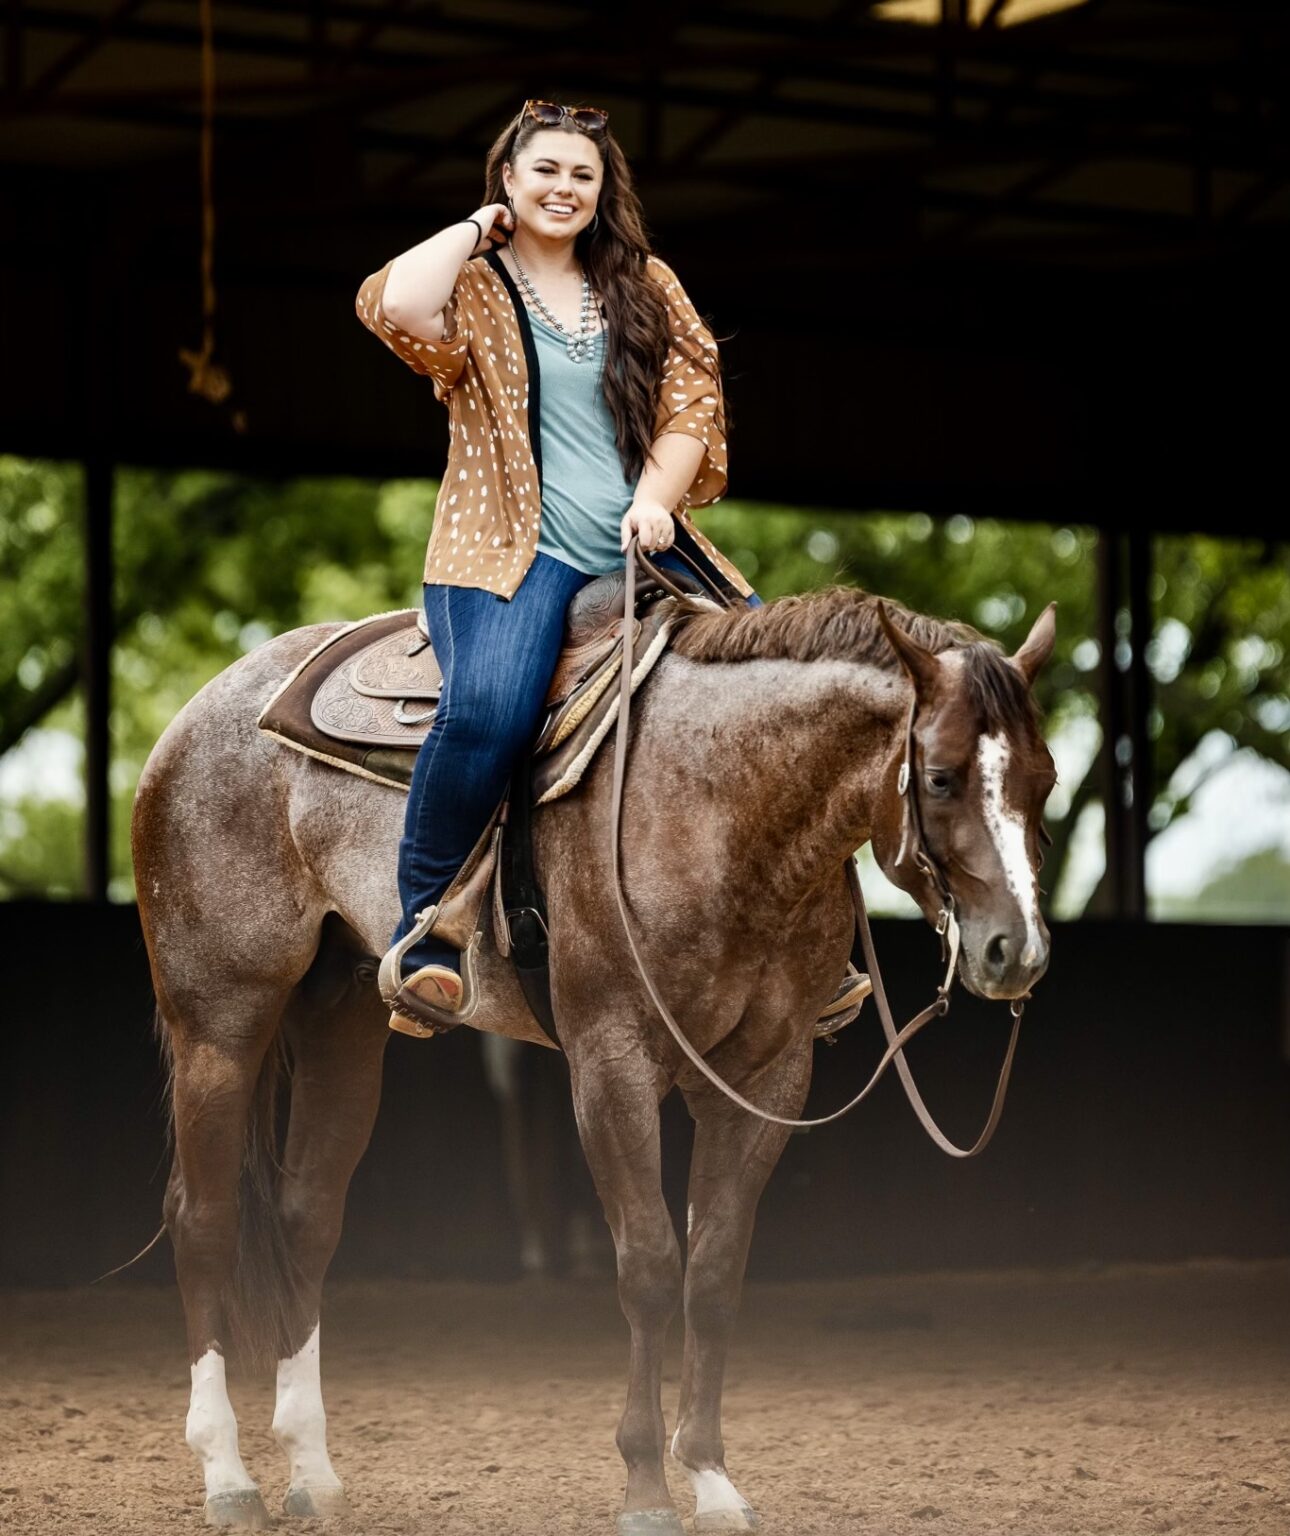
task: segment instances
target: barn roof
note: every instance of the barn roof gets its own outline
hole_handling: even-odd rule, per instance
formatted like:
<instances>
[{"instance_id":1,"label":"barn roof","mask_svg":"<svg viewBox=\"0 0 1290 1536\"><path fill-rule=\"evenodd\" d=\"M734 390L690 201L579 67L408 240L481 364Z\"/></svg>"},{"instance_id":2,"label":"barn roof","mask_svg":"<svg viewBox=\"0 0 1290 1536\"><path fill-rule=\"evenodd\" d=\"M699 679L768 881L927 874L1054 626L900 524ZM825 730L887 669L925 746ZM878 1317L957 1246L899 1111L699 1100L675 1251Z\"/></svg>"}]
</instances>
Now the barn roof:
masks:
<instances>
[{"instance_id":1,"label":"barn roof","mask_svg":"<svg viewBox=\"0 0 1290 1536\"><path fill-rule=\"evenodd\" d=\"M1021 515L1134 516L1148 497L1160 523L1196 524L1222 494L1224 525L1262 526L1257 494L1278 426L1259 368L1287 339L1282 284L1290 216L1290 129L1284 107L1290 24L1281 6L1148 0L783 0L607 6L594 0L219 0L214 8L216 348L234 383L225 408L188 393L178 351L201 340L199 148L202 115L201 14L188 0L12 0L6 12L0 188L11 232L2 244L6 447L276 467L433 473L442 456L442 423L414 378L398 379L351 315L357 281L389 256L479 203L486 146L526 94L605 105L633 164L656 241L722 336L735 408L733 493L773 498L791 485L822 504L989 505ZM856 378L845 408L823 420L806 409L781 426L784 365L806 380L842 366Z\"/></svg>"}]
</instances>

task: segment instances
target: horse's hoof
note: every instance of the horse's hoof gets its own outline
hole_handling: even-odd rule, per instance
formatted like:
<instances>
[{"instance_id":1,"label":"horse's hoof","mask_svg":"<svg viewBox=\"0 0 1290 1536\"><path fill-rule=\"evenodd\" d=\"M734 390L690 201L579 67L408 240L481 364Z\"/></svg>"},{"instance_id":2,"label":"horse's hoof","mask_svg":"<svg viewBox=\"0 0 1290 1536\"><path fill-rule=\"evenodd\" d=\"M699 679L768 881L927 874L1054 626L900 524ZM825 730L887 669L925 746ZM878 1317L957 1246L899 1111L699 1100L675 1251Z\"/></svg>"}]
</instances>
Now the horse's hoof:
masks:
<instances>
[{"instance_id":1,"label":"horse's hoof","mask_svg":"<svg viewBox=\"0 0 1290 1536\"><path fill-rule=\"evenodd\" d=\"M669 1509L652 1509L621 1513L617 1518L617 1536L685 1536L684 1528L675 1510Z\"/></svg>"},{"instance_id":2,"label":"horse's hoof","mask_svg":"<svg viewBox=\"0 0 1290 1536\"><path fill-rule=\"evenodd\" d=\"M208 1526L254 1530L265 1530L271 1527L270 1516L259 1491L253 1488L214 1495L206 1499L204 1512L205 1522Z\"/></svg>"},{"instance_id":3,"label":"horse's hoof","mask_svg":"<svg viewBox=\"0 0 1290 1536\"><path fill-rule=\"evenodd\" d=\"M724 1532L746 1532L758 1529L760 1524L759 1518L751 1506L745 1505L737 1509L725 1509L696 1514L693 1524L693 1531L699 1536L703 1533Z\"/></svg>"},{"instance_id":4,"label":"horse's hoof","mask_svg":"<svg viewBox=\"0 0 1290 1536\"><path fill-rule=\"evenodd\" d=\"M283 1511L289 1516L327 1518L347 1517L353 1512L342 1487L309 1487L289 1488L283 1500Z\"/></svg>"}]
</instances>

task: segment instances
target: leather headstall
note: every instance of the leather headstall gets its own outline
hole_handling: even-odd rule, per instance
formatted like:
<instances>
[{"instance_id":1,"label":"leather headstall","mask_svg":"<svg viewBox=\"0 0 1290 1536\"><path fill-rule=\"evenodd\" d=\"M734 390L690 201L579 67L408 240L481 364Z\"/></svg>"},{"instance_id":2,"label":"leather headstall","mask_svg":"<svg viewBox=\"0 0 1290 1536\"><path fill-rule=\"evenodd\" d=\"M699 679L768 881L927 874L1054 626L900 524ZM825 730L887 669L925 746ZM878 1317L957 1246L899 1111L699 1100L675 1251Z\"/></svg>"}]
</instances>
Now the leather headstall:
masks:
<instances>
[{"instance_id":1,"label":"leather headstall","mask_svg":"<svg viewBox=\"0 0 1290 1536\"><path fill-rule=\"evenodd\" d=\"M960 944L960 933L954 898L939 864L931 853L923 825L916 778L916 744L914 730L917 711L917 694L911 700L906 722L904 755L898 772L897 791L902 801L903 815L901 844L895 861L898 866L911 856L915 866L933 886L939 902L935 931L941 941L942 959L946 966L944 979L937 989L942 1014L948 1012L950 991L956 971Z\"/></svg>"}]
</instances>

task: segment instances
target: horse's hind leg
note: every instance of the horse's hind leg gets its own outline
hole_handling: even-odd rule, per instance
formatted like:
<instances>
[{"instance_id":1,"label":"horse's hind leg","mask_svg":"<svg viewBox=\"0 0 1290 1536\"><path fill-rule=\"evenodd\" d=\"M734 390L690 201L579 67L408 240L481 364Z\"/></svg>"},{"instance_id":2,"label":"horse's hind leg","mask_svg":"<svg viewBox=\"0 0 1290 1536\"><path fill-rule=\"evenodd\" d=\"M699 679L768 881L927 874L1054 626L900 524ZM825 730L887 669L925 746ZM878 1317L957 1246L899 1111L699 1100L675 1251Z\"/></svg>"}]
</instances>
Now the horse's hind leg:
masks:
<instances>
[{"instance_id":1,"label":"horse's hind leg","mask_svg":"<svg viewBox=\"0 0 1290 1536\"><path fill-rule=\"evenodd\" d=\"M611 1029L598 1024L589 1037L570 1041L570 1067L579 1134L616 1244L620 1304L632 1331L628 1395L616 1438L628 1472L625 1505L618 1522L619 1536L684 1536L662 1469L665 1430L661 1406L661 1374L665 1332L679 1300L681 1274L679 1248L661 1190L658 1069L639 1049L621 1048Z\"/></svg>"},{"instance_id":2,"label":"horse's hind leg","mask_svg":"<svg viewBox=\"0 0 1290 1536\"><path fill-rule=\"evenodd\" d=\"M246 1147L271 1117L274 1058L269 1054L285 999L281 987L227 984L212 992L165 996L160 1002L172 1049L175 1156L165 1202L166 1223L171 1237L186 1321L191 1367L191 1395L185 1437L204 1470L206 1523L262 1529L270 1523L257 1487L240 1458L236 1419L227 1394L224 1351L229 1338L228 1300L235 1292L241 1212L239 1190Z\"/></svg>"},{"instance_id":3,"label":"horse's hind leg","mask_svg":"<svg viewBox=\"0 0 1290 1536\"><path fill-rule=\"evenodd\" d=\"M289 1458L290 1481L283 1510L297 1516L333 1516L346 1513L349 1507L328 1455L319 1365L321 1292L324 1276L338 1242L349 1180L367 1145L379 1103L382 1056L388 1036L387 1018L362 952L342 943L327 943L288 1006L285 1027L293 1062L290 1116L279 1188L279 1210L297 1287L299 1321L287 1354L279 1360L273 1432Z\"/></svg>"},{"instance_id":4,"label":"horse's hind leg","mask_svg":"<svg viewBox=\"0 0 1290 1536\"><path fill-rule=\"evenodd\" d=\"M695 1532L746 1531L756 1528L757 1516L726 1474L721 1412L727 1348L736 1317L758 1199L787 1142L788 1129L757 1119L707 1087L685 1094L696 1125L689 1186L688 1251L685 1285L685 1337L680 1404L671 1453L687 1471L696 1497ZM778 1092L756 1094L757 1100L785 1116L799 1113L809 1080L810 1056L779 1075Z\"/></svg>"}]
</instances>

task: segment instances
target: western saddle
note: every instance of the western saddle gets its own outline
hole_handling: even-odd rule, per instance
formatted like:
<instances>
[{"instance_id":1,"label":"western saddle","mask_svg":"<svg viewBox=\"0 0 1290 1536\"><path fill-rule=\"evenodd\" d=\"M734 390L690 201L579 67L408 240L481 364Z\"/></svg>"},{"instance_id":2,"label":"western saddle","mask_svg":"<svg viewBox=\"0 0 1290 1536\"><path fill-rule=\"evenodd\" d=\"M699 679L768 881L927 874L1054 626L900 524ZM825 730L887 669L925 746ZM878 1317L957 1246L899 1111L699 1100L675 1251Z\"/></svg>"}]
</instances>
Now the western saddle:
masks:
<instances>
[{"instance_id":1,"label":"western saddle","mask_svg":"<svg viewBox=\"0 0 1290 1536\"><path fill-rule=\"evenodd\" d=\"M406 609L371 616L336 630L302 660L266 705L258 719L259 728L288 746L344 770L401 789L408 788L417 751L431 728L444 681L420 610ZM617 697L612 687L624 657L624 573L615 572L593 580L574 597L567 614L565 643L547 695L544 715L532 745L534 803L552 802L576 786L616 716ZM669 575L640 582L630 626L633 687L637 688L664 649L675 604L664 601L669 595L708 595L698 581Z\"/></svg>"}]
</instances>

